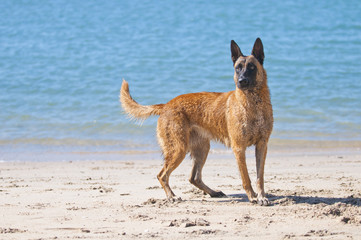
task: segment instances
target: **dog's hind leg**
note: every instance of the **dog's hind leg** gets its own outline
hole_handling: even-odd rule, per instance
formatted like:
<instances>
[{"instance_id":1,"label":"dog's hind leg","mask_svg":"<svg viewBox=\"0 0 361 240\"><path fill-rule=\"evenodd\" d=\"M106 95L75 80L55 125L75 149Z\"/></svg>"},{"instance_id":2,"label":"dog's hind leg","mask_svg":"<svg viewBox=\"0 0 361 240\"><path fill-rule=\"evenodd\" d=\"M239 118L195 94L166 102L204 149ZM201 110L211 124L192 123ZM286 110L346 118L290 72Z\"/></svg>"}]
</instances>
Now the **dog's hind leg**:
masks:
<instances>
[{"instance_id":1,"label":"dog's hind leg","mask_svg":"<svg viewBox=\"0 0 361 240\"><path fill-rule=\"evenodd\" d=\"M191 157L193 161L193 166L190 179L189 180L192 184L212 197L222 197L226 196L223 192L219 191L215 191L208 187L202 180L202 170L206 160L210 147L210 143L208 139L203 138L199 136L197 136L197 133L193 132L191 134L191 144L190 149Z\"/></svg>"},{"instance_id":2,"label":"dog's hind leg","mask_svg":"<svg viewBox=\"0 0 361 240\"><path fill-rule=\"evenodd\" d=\"M171 173L177 168L184 158L186 154L183 150L179 152L175 152L172 154L168 154L164 155L164 165L157 177L163 188L165 192L168 199L172 199L175 195L171 189L169 185L169 178Z\"/></svg>"},{"instance_id":3,"label":"dog's hind leg","mask_svg":"<svg viewBox=\"0 0 361 240\"><path fill-rule=\"evenodd\" d=\"M175 195L171 189L169 185L169 178L171 173L178 167L185 157L187 152L189 137L189 132L187 132L187 128L185 122L182 118L170 119L168 115L167 118L161 116L158 120L157 133L158 140L163 152L164 160L164 164L162 169L157 177L165 192L168 199L172 199Z\"/></svg>"}]
</instances>

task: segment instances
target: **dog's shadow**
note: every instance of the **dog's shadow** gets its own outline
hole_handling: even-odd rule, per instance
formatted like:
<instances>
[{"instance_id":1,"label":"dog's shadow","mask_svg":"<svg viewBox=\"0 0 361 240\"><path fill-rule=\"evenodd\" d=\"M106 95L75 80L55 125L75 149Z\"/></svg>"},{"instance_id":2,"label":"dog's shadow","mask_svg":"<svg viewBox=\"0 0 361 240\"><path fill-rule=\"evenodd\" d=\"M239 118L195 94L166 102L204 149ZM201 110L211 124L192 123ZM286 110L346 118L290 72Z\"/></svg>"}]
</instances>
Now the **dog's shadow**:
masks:
<instances>
[{"instance_id":1,"label":"dog's shadow","mask_svg":"<svg viewBox=\"0 0 361 240\"><path fill-rule=\"evenodd\" d=\"M323 197L313 196L308 196L286 195L280 195L268 194L266 195L270 202L270 206L284 205L303 204L311 204L309 205L321 204L332 205L337 203L341 203L348 204L354 206L361 206L361 198L353 197L352 195L348 197L344 198ZM248 198L246 194L230 194L225 198L219 199L218 202L248 202Z\"/></svg>"}]
</instances>

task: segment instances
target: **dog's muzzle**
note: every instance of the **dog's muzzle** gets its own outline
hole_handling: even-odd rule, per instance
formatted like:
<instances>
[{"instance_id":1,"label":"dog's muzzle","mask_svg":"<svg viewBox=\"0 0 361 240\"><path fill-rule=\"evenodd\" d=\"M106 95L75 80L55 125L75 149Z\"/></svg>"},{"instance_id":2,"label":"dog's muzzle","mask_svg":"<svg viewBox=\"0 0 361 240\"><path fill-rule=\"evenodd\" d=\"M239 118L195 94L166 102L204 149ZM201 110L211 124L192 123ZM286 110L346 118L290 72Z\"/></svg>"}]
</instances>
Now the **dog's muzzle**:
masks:
<instances>
[{"instance_id":1,"label":"dog's muzzle","mask_svg":"<svg viewBox=\"0 0 361 240\"><path fill-rule=\"evenodd\" d=\"M240 89L249 87L250 83L249 79L245 78L239 78L237 83L237 87Z\"/></svg>"}]
</instances>

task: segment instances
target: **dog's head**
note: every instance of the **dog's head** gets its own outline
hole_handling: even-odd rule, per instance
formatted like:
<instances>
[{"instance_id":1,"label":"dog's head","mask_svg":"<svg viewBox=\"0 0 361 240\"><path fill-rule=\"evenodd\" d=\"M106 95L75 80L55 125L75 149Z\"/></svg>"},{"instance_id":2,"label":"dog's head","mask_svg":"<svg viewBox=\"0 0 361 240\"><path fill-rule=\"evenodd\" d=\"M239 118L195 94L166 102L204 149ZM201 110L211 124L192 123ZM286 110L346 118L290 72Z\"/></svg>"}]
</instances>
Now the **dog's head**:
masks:
<instances>
[{"instance_id":1,"label":"dog's head","mask_svg":"<svg viewBox=\"0 0 361 240\"><path fill-rule=\"evenodd\" d=\"M264 77L265 72L263 68L264 55L263 46L261 39L257 38L254 44L252 52L250 56L243 55L239 47L235 41L231 40L231 49L232 59L235 71L234 74L234 80L237 88L242 90L259 88L263 85Z\"/></svg>"}]
</instances>

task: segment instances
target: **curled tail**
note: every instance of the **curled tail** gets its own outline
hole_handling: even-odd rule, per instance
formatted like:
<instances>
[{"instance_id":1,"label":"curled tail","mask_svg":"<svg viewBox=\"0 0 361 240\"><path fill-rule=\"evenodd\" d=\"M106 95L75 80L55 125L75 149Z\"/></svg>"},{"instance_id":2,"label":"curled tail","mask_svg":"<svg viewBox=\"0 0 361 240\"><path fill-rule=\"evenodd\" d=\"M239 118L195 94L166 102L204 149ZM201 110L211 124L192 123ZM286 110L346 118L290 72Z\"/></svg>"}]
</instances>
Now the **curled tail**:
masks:
<instances>
[{"instance_id":1,"label":"curled tail","mask_svg":"<svg viewBox=\"0 0 361 240\"><path fill-rule=\"evenodd\" d=\"M120 92L120 101L122 106L124 110L130 117L142 120L144 120L150 116L153 115L160 115L165 104L150 105L148 106L141 105L134 100L131 96L129 92L129 87L128 82L123 79L123 80Z\"/></svg>"}]
</instances>

